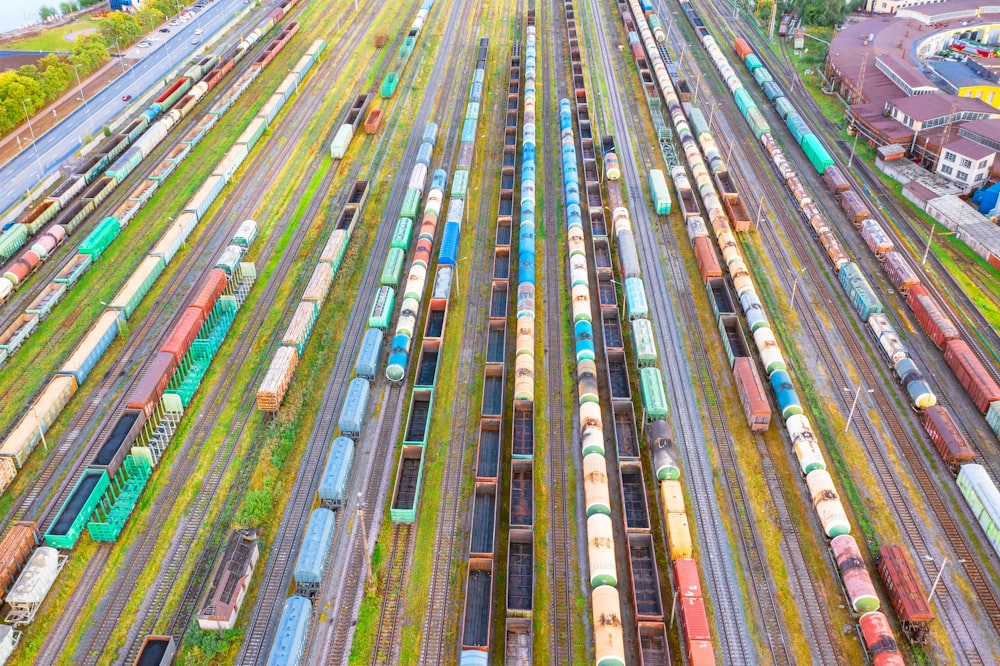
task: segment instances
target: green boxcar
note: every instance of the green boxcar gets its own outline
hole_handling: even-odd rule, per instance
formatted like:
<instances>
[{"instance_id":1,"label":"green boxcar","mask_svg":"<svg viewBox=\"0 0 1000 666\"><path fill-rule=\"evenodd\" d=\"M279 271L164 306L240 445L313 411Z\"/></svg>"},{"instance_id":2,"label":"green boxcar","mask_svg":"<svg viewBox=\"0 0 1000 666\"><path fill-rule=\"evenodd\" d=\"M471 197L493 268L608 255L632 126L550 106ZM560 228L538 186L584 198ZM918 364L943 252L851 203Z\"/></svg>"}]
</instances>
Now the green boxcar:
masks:
<instances>
[{"instance_id":1,"label":"green boxcar","mask_svg":"<svg viewBox=\"0 0 1000 666\"><path fill-rule=\"evenodd\" d=\"M763 66L763 65L759 58L754 54L749 54L745 60L745 64L749 71L753 72L757 69Z\"/></svg>"},{"instance_id":2,"label":"green boxcar","mask_svg":"<svg viewBox=\"0 0 1000 666\"><path fill-rule=\"evenodd\" d=\"M165 268L165 263L162 256L147 256L122 288L110 302L108 307L122 310L127 318L131 316L149 289Z\"/></svg>"},{"instance_id":3,"label":"green boxcar","mask_svg":"<svg viewBox=\"0 0 1000 666\"><path fill-rule=\"evenodd\" d=\"M649 313L643 282L641 278L626 278L624 288L626 304L626 309L628 316L631 320L647 318Z\"/></svg>"},{"instance_id":4,"label":"green boxcar","mask_svg":"<svg viewBox=\"0 0 1000 666\"><path fill-rule=\"evenodd\" d=\"M1000 437L1000 401L995 401L990 403L986 416L987 423L998 437Z\"/></svg>"},{"instance_id":5,"label":"green boxcar","mask_svg":"<svg viewBox=\"0 0 1000 666\"><path fill-rule=\"evenodd\" d=\"M478 119L480 111L480 103L476 102L468 102L466 108L465 115L465 119Z\"/></svg>"},{"instance_id":6,"label":"green boxcar","mask_svg":"<svg viewBox=\"0 0 1000 666\"><path fill-rule=\"evenodd\" d=\"M752 98L745 88L740 88L735 91L734 97L742 116L746 119L749 108L758 108Z\"/></svg>"},{"instance_id":7,"label":"green boxcar","mask_svg":"<svg viewBox=\"0 0 1000 666\"><path fill-rule=\"evenodd\" d=\"M775 108L782 120L785 120L790 113L794 112L794 108L790 101L784 96L777 99L775 103Z\"/></svg>"},{"instance_id":8,"label":"green boxcar","mask_svg":"<svg viewBox=\"0 0 1000 666\"><path fill-rule=\"evenodd\" d=\"M760 67L753 71L753 75L755 80L759 86L763 87L764 83L773 82L773 78L769 71L764 67Z\"/></svg>"},{"instance_id":9,"label":"green boxcar","mask_svg":"<svg viewBox=\"0 0 1000 666\"><path fill-rule=\"evenodd\" d=\"M59 511L44 537L46 545L58 549L72 549L86 526L94 510L98 506L110 484L110 480L106 471L88 468L83 473L71 494Z\"/></svg>"},{"instance_id":10,"label":"green boxcar","mask_svg":"<svg viewBox=\"0 0 1000 666\"><path fill-rule=\"evenodd\" d=\"M647 421L665 420L668 415L668 408L662 376L658 368L641 368L640 373L640 386L645 417Z\"/></svg>"},{"instance_id":11,"label":"green boxcar","mask_svg":"<svg viewBox=\"0 0 1000 666\"><path fill-rule=\"evenodd\" d=\"M688 117L693 135L697 138L702 134L711 132L710 131L704 115L698 107L692 107L688 113Z\"/></svg>"},{"instance_id":12,"label":"green boxcar","mask_svg":"<svg viewBox=\"0 0 1000 666\"><path fill-rule=\"evenodd\" d=\"M395 487L390 512L390 517L393 523L414 523L421 487L424 462L424 448L419 446L408 446L403 449L397 471Z\"/></svg>"},{"instance_id":13,"label":"green boxcar","mask_svg":"<svg viewBox=\"0 0 1000 666\"><path fill-rule=\"evenodd\" d=\"M401 276L405 259L405 252L398 248L390 248L384 266L380 279L380 284L397 287Z\"/></svg>"},{"instance_id":14,"label":"green boxcar","mask_svg":"<svg viewBox=\"0 0 1000 666\"><path fill-rule=\"evenodd\" d=\"M386 74L381 85L380 92L382 98L390 98L395 93L398 83L398 74L392 70Z\"/></svg>"},{"instance_id":15,"label":"green boxcar","mask_svg":"<svg viewBox=\"0 0 1000 666\"><path fill-rule=\"evenodd\" d=\"M413 222L412 218L402 217L398 220L391 242L391 247L400 249L405 251L408 250L411 243L413 227Z\"/></svg>"},{"instance_id":16,"label":"green boxcar","mask_svg":"<svg viewBox=\"0 0 1000 666\"><path fill-rule=\"evenodd\" d=\"M657 352L651 323L645 319L632 320L632 327L636 353L637 363L640 368L654 366L657 362Z\"/></svg>"},{"instance_id":17,"label":"green boxcar","mask_svg":"<svg viewBox=\"0 0 1000 666\"><path fill-rule=\"evenodd\" d=\"M464 169L460 169L455 172L452 182L451 194L449 195L453 198L462 198L464 199L467 193L468 181L468 171Z\"/></svg>"},{"instance_id":18,"label":"green boxcar","mask_svg":"<svg viewBox=\"0 0 1000 666\"><path fill-rule=\"evenodd\" d=\"M387 330L393 313L395 296L395 291L392 287L386 286L381 286L377 292L370 314L368 321L368 326L372 328L378 328L383 330Z\"/></svg>"},{"instance_id":19,"label":"green boxcar","mask_svg":"<svg viewBox=\"0 0 1000 666\"><path fill-rule=\"evenodd\" d=\"M413 219L417 218L422 190L411 188L406 191L400 213L401 217L407 217Z\"/></svg>"},{"instance_id":20,"label":"green boxcar","mask_svg":"<svg viewBox=\"0 0 1000 666\"><path fill-rule=\"evenodd\" d=\"M834 161L817 137L813 134L807 134L803 138L801 143L803 150L810 161L819 174L824 174L827 167L834 165Z\"/></svg>"},{"instance_id":21,"label":"green boxcar","mask_svg":"<svg viewBox=\"0 0 1000 666\"><path fill-rule=\"evenodd\" d=\"M22 224L16 224L0 236L0 261L5 261L11 257L24 244L28 234L27 226Z\"/></svg>"},{"instance_id":22,"label":"green boxcar","mask_svg":"<svg viewBox=\"0 0 1000 666\"><path fill-rule=\"evenodd\" d=\"M655 210L659 214L669 214L671 206L671 200L665 176L663 171L658 169L651 169L649 172L649 184L651 191L651 195Z\"/></svg>"},{"instance_id":23,"label":"green boxcar","mask_svg":"<svg viewBox=\"0 0 1000 666\"><path fill-rule=\"evenodd\" d=\"M121 230L119 220L113 216L105 218L87 237L80 246L79 251L80 254L88 254L95 258L100 257L119 234Z\"/></svg>"},{"instance_id":24,"label":"green boxcar","mask_svg":"<svg viewBox=\"0 0 1000 666\"><path fill-rule=\"evenodd\" d=\"M474 143L476 135L477 120L474 118L468 118L464 120L462 129L461 138L461 143Z\"/></svg>"},{"instance_id":25,"label":"green boxcar","mask_svg":"<svg viewBox=\"0 0 1000 666\"><path fill-rule=\"evenodd\" d=\"M758 140L765 134L770 132L770 128L762 113L756 107L748 111L747 120L754 134Z\"/></svg>"}]
</instances>

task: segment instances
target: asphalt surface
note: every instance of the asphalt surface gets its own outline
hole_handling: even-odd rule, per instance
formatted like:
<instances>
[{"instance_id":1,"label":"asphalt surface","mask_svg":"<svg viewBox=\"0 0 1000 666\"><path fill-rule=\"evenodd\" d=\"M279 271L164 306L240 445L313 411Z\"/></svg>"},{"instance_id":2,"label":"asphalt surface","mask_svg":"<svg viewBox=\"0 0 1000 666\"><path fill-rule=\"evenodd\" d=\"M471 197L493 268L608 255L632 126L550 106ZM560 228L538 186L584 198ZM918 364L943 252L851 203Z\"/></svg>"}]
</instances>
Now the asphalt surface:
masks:
<instances>
[{"instance_id":1,"label":"asphalt surface","mask_svg":"<svg viewBox=\"0 0 1000 666\"><path fill-rule=\"evenodd\" d=\"M191 44L196 39L202 43L225 25L244 5L244 0L214 0L193 18L180 26L168 26L171 33L151 33L159 40L151 43L151 47L142 49L134 46L125 52L125 58L140 59L133 67L43 135L36 138L35 145L29 145L0 169L0 211L15 204L23 193L59 167L68 158L83 145L86 134L97 132L125 109L127 105L121 98L127 94L138 100L147 90L163 84L162 80L174 66L187 59L202 45ZM203 34L195 35L195 31L201 29ZM25 127L21 135L29 133Z\"/></svg>"}]
</instances>

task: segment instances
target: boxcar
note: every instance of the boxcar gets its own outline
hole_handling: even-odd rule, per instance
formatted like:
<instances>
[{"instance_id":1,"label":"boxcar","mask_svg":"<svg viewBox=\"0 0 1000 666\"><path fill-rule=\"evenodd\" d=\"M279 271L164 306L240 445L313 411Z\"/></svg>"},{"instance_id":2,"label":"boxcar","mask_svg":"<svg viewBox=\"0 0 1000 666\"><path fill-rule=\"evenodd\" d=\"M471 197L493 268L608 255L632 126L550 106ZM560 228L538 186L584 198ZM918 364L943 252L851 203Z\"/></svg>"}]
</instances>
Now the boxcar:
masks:
<instances>
[{"instance_id":1,"label":"boxcar","mask_svg":"<svg viewBox=\"0 0 1000 666\"><path fill-rule=\"evenodd\" d=\"M902 626L904 633L911 643L924 644L928 642L929 624L935 617L926 599L924 587L919 579L905 550L899 545L882 545L879 551L878 569L891 603Z\"/></svg>"},{"instance_id":2,"label":"boxcar","mask_svg":"<svg viewBox=\"0 0 1000 666\"><path fill-rule=\"evenodd\" d=\"M975 453L955 423L950 413L946 408L936 405L928 408L924 411L922 422L924 428L943 460L953 472L957 472L960 466L975 459Z\"/></svg>"}]
</instances>

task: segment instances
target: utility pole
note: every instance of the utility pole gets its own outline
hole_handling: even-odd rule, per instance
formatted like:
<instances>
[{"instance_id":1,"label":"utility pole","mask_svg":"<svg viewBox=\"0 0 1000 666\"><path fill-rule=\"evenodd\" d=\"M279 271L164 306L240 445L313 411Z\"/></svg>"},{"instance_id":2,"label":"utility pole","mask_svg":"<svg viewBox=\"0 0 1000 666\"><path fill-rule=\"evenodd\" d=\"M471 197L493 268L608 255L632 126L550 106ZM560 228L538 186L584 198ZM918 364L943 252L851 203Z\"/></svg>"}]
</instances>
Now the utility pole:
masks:
<instances>
[{"instance_id":1,"label":"utility pole","mask_svg":"<svg viewBox=\"0 0 1000 666\"><path fill-rule=\"evenodd\" d=\"M774 29L776 20L777 2L773 0L772 4L768 31L770 41L774 42Z\"/></svg>"},{"instance_id":2,"label":"utility pole","mask_svg":"<svg viewBox=\"0 0 1000 666\"><path fill-rule=\"evenodd\" d=\"M946 556L936 576L927 598L927 603L929 604L934 594L946 567L949 561L948 557Z\"/></svg>"},{"instance_id":3,"label":"utility pole","mask_svg":"<svg viewBox=\"0 0 1000 666\"><path fill-rule=\"evenodd\" d=\"M37 149L36 141L29 115L26 109L25 101L22 99L21 101L23 109L32 139L32 145L34 154L39 171L39 178L44 177L44 172Z\"/></svg>"},{"instance_id":4,"label":"utility pole","mask_svg":"<svg viewBox=\"0 0 1000 666\"><path fill-rule=\"evenodd\" d=\"M358 506L357 511L359 518L361 527L363 550L362 554L364 558L366 567L366 587L370 582L372 577L371 564L368 554L368 544L366 528L364 516L364 505L362 492L358 491Z\"/></svg>"}]
</instances>

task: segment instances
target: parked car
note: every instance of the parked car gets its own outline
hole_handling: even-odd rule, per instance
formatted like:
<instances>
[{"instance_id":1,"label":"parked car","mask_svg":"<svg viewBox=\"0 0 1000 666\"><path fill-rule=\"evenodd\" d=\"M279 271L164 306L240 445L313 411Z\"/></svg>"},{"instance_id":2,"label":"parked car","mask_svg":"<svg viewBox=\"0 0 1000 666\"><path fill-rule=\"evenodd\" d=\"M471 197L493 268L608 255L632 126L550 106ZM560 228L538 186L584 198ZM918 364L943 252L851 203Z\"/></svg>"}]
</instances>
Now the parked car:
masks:
<instances>
[{"instance_id":1,"label":"parked car","mask_svg":"<svg viewBox=\"0 0 1000 666\"><path fill-rule=\"evenodd\" d=\"M147 41L142 41L137 44L137 47L141 49L145 48L149 48L151 44Z\"/></svg>"},{"instance_id":2,"label":"parked car","mask_svg":"<svg viewBox=\"0 0 1000 666\"><path fill-rule=\"evenodd\" d=\"M165 27L160 29L159 32L164 33L169 33L171 32L170 29Z\"/></svg>"}]
</instances>

